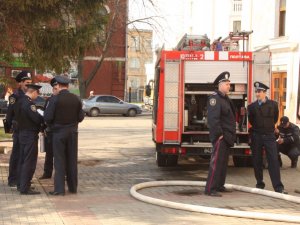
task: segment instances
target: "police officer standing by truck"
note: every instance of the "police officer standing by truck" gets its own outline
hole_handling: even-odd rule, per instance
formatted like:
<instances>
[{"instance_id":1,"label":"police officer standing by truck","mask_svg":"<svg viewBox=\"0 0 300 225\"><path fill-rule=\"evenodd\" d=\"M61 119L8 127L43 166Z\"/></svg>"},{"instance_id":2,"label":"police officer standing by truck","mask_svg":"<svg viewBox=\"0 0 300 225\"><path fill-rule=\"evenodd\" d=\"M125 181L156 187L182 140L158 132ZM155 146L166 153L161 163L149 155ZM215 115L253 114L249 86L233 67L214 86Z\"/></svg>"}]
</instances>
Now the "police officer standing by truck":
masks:
<instances>
[{"instance_id":1,"label":"police officer standing by truck","mask_svg":"<svg viewBox=\"0 0 300 225\"><path fill-rule=\"evenodd\" d=\"M15 79L19 86L19 88L10 96L9 97L9 103L7 112L6 117L6 122L5 126L7 127L7 130L11 130L13 133L12 138L13 136L13 146L12 151L10 156L9 165L8 184L11 188L17 185L17 179L18 167L20 152L19 139L19 135L17 123L15 116L15 107L19 99L20 99L25 96L25 93L27 89L26 85L31 83L31 74L27 71L21 71L16 77Z\"/></svg>"},{"instance_id":2,"label":"police officer standing by truck","mask_svg":"<svg viewBox=\"0 0 300 225\"><path fill-rule=\"evenodd\" d=\"M255 82L254 85L257 101L251 103L248 107L248 116L249 122L252 126L251 139L251 147L253 158L253 162L256 181L257 181L256 188L264 189L265 185L263 181L263 146L265 150L268 162L268 169L272 184L275 191L281 193L285 193L284 186L281 181L280 172L280 165L279 167L277 148L275 133L275 125L278 119L278 103L274 101L267 98L266 91L270 88L264 84L260 82Z\"/></svg>"},{"instance_id":3,"label":"police officer standing by truck","mask_svg":"<svg viewBox=\"0 0 300 225\"><path fill-rule=\"evenodd\" d=\"M33 101L38 97L39 93L38 91L41 87L40 85L28 84L27 87L28 88L24 97L20 99L16 106L16 115L18 126L19 132L20 152L20 156L18 176L18 189L20 192L20 194L27 195L41 194L40 193L31 189L31 181L36 168L38 153L38 134L41 128L43 122L43 118L37 111L36 105Z\"/></svg>"},{"instance_id":4,"label":"police officer standing by truck","mask_svg":"<svg viewBox=\"0 0 300 225\"><path fill-rule=\"evenodd\" d=\"M59 93L50 101L45 110L44 115L45 122L49 125L53 133L53 141L54 165L55 172L54 179L54 191L49 192L50 195L59 196L63 196L65 193L65 176L67 183L68 189L70 193L77 193L78 177L77 163L78 155L78 123L84 119L84 113L82 109L82 104L79 98L75 95L69 92L68 90L70 79L64 76L56 76L55 78L58 84L58 89Z\"/></svg>"},{"instance_id":5,"label":"police officer standing by truck","mask_svg":"<svg viewBox=\"0 0 300 225\"><path fill-rule=\"evenodd\" d=\"M223 196L218 192L230 192L224 186L226 177L227 167L229 155L230 147L233 146L236 138L236 129L235 110L234 106L232 102L228 96L230 89L230 79L229 81L230 73L226 71L220 74L214 81L214 85L218 85L218 90L209 97L207 106L208 110L208 118L209 134L211 142L213 146L213 151L211 157L206 185L205 190L205 194L211 196L215 197L219 197Z\"/></svg>"}]
</instances>

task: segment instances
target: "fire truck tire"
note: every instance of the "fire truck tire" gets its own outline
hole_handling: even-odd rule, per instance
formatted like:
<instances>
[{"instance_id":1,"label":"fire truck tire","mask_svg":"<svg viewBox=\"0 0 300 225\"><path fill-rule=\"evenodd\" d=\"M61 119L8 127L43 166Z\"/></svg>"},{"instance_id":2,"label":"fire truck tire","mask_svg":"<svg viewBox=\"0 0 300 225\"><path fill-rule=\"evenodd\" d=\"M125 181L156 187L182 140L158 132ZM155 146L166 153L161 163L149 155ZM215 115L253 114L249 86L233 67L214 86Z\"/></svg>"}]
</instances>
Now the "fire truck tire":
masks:
<instances>
[{"instance_id":1,"label":"fire truck tire","mask_svg":"<svg viewBox=\"0 0 300 225\"><path fill-rule=\"evenodd\" d=\"M247 157L233 156L233 162L235 167L246 167L251 166L252 162L252 158L251 157Z\"/></svg>"},{"instance_id":2,"label":"fire truck tire","mask_svg":"<svg viewBox=\"0 0 300 225\"><path fill-rule=\"evenodd\" d=\"M156 162L158 167L166 167L167 165L167 160L168 156L167 155L163 155L161 152L156 151Z\"/></svg>"},{"instance_id":3,"label":"fire truck tire","mask_svg":"<svg viewBox=\"0 0 300 225\"><path fill-rule=\"evenodd\" d=\"M167 164L168 167L172 167L177 166L178 162L178 157L179 159L178 155L168 155L166 164Z\"/></svg>"}]
</instances>

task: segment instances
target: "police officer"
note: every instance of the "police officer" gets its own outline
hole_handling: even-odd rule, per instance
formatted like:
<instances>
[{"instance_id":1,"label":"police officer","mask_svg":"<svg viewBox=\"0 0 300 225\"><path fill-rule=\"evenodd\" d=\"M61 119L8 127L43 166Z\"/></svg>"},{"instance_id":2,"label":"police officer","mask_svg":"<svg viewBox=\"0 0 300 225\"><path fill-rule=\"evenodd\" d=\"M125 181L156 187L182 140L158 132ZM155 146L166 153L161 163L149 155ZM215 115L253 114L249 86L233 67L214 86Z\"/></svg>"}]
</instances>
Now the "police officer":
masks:
<instances>
[{"instance_id":1,"label":"police officer","mask_svg":"<svg viewBox=\"0 0 300 225\"><path fill-rule=\"evenodd\" d=\"M270 88L264 84L260 82L255 82L254 84L257 101L251 103L248 107L248 116L249 122L252 126L251 141L251 148L253 156L253 163L254 167L255 177L257 181L256 188L264 189L265 185L263 181L263 161L262 157L263 151L262 152L264 146L268 162L268 169L272 184L275 191L281 193L286 193L284 190L284 186L281 181L280 174L280 168L279 166L277 149L275 133L274 132L276 123L278 119L278 114L279 114L277 102L274 101L267 98L266 91Z\"/></svg>"},{"instance_id":2,"label":"police officer","mask_svg":"<svg viewBox=\"0 0 300 225\"><path fill-rule=\"evenodd\" d=\"M58 89L59 93L50 101L45 110L44 117L46 123L50 126L53 133L53 143L54 163L55 174L54 177L54 191L49 192L50 195L65 195L65 175L67 182L69 193L77 193L78 177L77 165L78 151L78 123L84 119L84 113L82 109L82 105L80 99L75 95L68 91L68 86L70 82L70 79L64 76L56 76L55 78L58 84Z\"/></svg>"},{"instance_id":3,"label":"police officer","mask_svg":"<svg viewBox=\"0 0 300 225\"><path fill-rule=\"evenodd\" d=\"M27 86L28 88L24 97L20 99L16 106L16 115L18 126L19 131L20 153L20 166L18 174L18 189L21 194L27 195L40 194L40 192L35 191L31 189L31 181L36 168L38 153L38 134L40 130L41 126L43 122L43 118L37 111L36 105L33 101L38 97L39 93L38 91L41 87L40 85L28 84Z\"/></svg>"},{"instance_id":4,"label":"police officer","mask_svg":"<svg viewBox=\"0 0 300 225\"><path fill-rule=\"evenodd\" d=\"M6 117L7 125L8 129L12 131L13 133L12 138L13 136L13 144L12 151L10 156L9 165L8 184L11 188L12 187L16 186L17 182L17 176L19 159L20 151L18 135L19 134L16 120L15 115L15 105L17 104L18 100L24 96L27 89L26 85L31 83L31 74L27 71L21 71L16 77L15 79L19 86L17 90L9 97L9 103L7 112Z\"/></svg>"},{"instance_id":5,"label":"police officer","mask_svg":"<svg viewBox=\"0 0 300 225\"><path fill-rule=\"evenodd\" d=\"M300 134L299 127L289 121L289 117L284 116L280 118L280 125L277 126L277 131L279 136L277 140L278 147L278 151L286 155L290 158L291 162L291 168L295 168L297 167L298 157L300 154ZM279 156L279 163L283 164L282 163L280 155Z\"/></svg>"},{"instance_id":6,"label":"police officer","mask_svg":"<svg viewBox=\"0 0 300 225\"><path fill-rule=\"evenodd\" d=\"M53 150L52 133L50 125L48 125L45 130L45 155L44 170L43 175L38 179L49 179L52 177L53 167ZM58 94L58 86L57 88L58 83L57 83L55 78L53 78L52 80L51 78L50 85L52 86L52 90L53 92L52 96L47 99L45 103L45 108L48 104L48 102L52 100L54 96Z\"/></svg>"},{"instance_id":7,"label":"police officer","mask_svg":"<svg viewBox=\"0 0 300 225\"><path fill-rule=\"evenodd\" d=\"M207 106L208 112L208 118L209 134L210 140L213 146L213 151L211 157L206 185L205 190L205 194L210 196L219 197L223 196L218 192L230 192L224 187L226 176L227 166L228 162L230 147L233 146L236 138L236 131L235 110L234 106L232 102L227 95L230 90L230 79L229 81L230 73L226 71L222 73L215 79L214 84L218 86L218 90L216 91L209 97Z\"/></svg>"}]
</instances>

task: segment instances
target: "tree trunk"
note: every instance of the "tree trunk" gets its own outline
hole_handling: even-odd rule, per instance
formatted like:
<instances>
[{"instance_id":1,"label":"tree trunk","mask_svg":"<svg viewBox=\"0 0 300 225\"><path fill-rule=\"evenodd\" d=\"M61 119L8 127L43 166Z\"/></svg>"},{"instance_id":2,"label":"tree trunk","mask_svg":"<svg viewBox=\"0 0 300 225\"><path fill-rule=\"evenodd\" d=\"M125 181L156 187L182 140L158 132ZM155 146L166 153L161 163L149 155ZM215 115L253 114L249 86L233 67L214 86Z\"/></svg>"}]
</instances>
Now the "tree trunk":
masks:
<instances>
[{"instance_id":1,"label":"tree trunk","mask_svg":"<svg viewBox=\"0 0 300 225\"><path fill-rule=\"evenodd\" d=\"M79 90L81 100L83 98L86 98L86 83L83 76L83 57L84 59L83 50L78 58L78 62L77 66L78 74Z\"/></svg>"}]
</instances>

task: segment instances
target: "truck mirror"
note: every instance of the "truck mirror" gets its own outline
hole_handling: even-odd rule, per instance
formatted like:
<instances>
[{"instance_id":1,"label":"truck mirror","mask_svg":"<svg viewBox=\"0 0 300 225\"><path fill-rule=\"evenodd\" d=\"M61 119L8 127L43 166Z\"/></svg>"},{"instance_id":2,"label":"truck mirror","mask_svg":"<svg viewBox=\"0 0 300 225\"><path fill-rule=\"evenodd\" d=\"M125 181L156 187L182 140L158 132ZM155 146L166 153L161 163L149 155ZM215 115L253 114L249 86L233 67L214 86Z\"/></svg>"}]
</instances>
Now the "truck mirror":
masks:
<instances>
[{"instance_id":1,"label":"truck mirror","mask_svg":"<svg viewBox=\"0 0 300 225\"><path fill-rule=\"evenodd\" d=\"M150 97L151 95L151 90L152 92L151 87L150 85L146 85L145 88L145 92L146 96Z\"/></svg>"}]
</instances>

